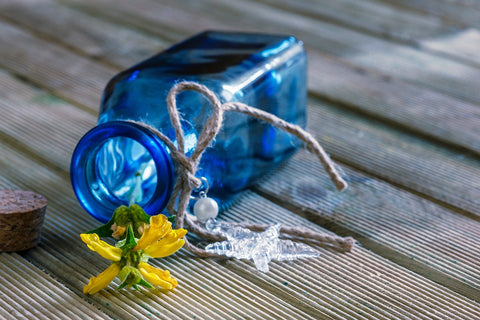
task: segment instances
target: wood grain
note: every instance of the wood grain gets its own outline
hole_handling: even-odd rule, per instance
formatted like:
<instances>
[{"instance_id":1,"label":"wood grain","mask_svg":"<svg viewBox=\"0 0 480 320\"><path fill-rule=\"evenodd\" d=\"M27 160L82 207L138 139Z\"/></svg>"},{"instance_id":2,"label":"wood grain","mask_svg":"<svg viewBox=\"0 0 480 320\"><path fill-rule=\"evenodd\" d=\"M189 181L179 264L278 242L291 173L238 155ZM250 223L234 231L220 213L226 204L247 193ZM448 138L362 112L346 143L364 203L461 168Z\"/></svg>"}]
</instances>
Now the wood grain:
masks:
<instances>
[{"instance_id":1,"label":"wood grain","mask_svg":"<svg viewBox=\"0 0 480 320\"><path fill-rule=\"evenodd\" d=\"M294 3L289 0L194 1L154 0L123 1L113 0L6 0L0 2L0 182L0 188L28 189L45 195L51 200L45 220L43 239L39 246L20 255L1 254L0 317L60 319L68 318L245 319L475 319L480 318L479 229L480 170L478 137L480 72L478 56L478 2L465 0L412 1L378 0L301 1ZM221 218L229 220L301 225L315 230L355 236L360 244L352 253L341 254L311 242L321 253L321 257L286 263L273 262L269 274L258 273L250 261L198 259L183 251L171 257L151 262L158 267L169 269L181 285L173 292L116 292L114 284L93 297L83 295L82 289L88 278L101 272L109 263L84 247L77 234L99 224L81 209L71 189L68 175L70 156L77 141L95 122L102 89L113 74L181 39L205 29L246 30L293 34L305 41L309 55L309 128L336 160L340 160L351 186L345 193L335 193L319 164L303 151L253 190L245 193Z\"/></svg>"},{"instance_id":2,"label":"wood grain","mask_svg":"<svg viewBox=\"0 0 480 320\"><path fill-rule=\"evenodd\" d=\"M416 11L425 13L433 16L437 16L447 21L452 21L460 24L464 26L474 26L479 27L480 23L478 16L480 12L480 6L477 1L461 0L443 0L439 1L435 0L424 0L420 1L412 0L384 0L401 8L408 8Z\"/></svg>"},{"instance_id":3,"label":"wood grain","mask_svg":"<svg viewBox=\"0 0 480 320\"><path fill-rule=\"evenodd\" d=\"M114 70L71 52L64 48L53 45L44 39L40 39L28 32L12 25L0 21L0 27L2 31L0 35L0 66L5 69L41 87L46 87L51 92L65 100L75 103L84 108L91 108L99 105L101 93L106 83L114 74ZM92 96L92 91L97 93Z\"/></svg>"},{"instance_id":4,"label":"wood grain","mask_svg":"<svg viewBox=\"0 0 480 320\"><path fill-rule=\"evenodd\" d=\"M419 262L415 261L416 268L414 269L428 277L432 277L435 281L439 281L443 284L460 291L470 297L475 296L479 292L470 290L469 286L480 281L471 273L476 267L475 262L469 259L467 254L466 262L460 261L460 251L456 250L451 251L451 248L441 249L451 253L445 255L440 255L438 259L443 263L451 261L457 256L458 263L456 267L463 271L459 274L450 274L445 270L436 266L433 269L428 259L429 256L438 255L438 248L430 249L422 247L408 249L413 250L420 250L419 252L411 251L397 256L399 250L384 240L380 241L373 235L380 233L390 234L393 228L401 230L402 226L410 231L412 222L408 219L415 221L418 219L419 212L415 211L410 212L411 207L418 207L421 211L426 206L436 206L427 201L421 201L414 197L415 201L394 200L393 204L389 204L388 210L378 205L378 203L382 204L386 202L390 203L390 199L397 193L401 193L399 190L393 189L382 196L379 191L375 191L375 196L371 195L372 190L363 198L363 192L353 195L351 199L352 203L356 203L356 206L367 206L368 209L364 209L366 217L363 227L367 231L360 232L353 226L343 227L343 232L350 234L352 233L361 238L364 245L371 249L377 248L376 252L387 256L397 262L402 263L408 262L412 265L410 258L412 256L418 256L424 259ZM327 132L333 132L329 126L340 128L343 130L354 130L346 133L337 129L337 135L342 136L349 137L350 145L345 147L345 152L355 156L353 158L358 160L360 158L357 150L352 145L358 142L350 140L354 133L358 136L359 130L358 123L352 122L347 122L346 116L338 117L335 112L330 111L325 106L323 110L318 106L311 109L311 120L315 123L329 124L322 126L322 130L327 130L321 132L316 129L314 130L317 135L322 136L322 140L327 146L331 144L336 146L345 144L345 142L339 143L332 141L332 139L339 139L335 135L330 139ZM312 196L316 197L322 194L322 189L316 189L311 186L318 182L313 182L311 178L311 166L315 167L317 164L296 160L296 167L305 168L302 174L298 174L298 172L293 173L285 179L290 187L286 190L280 190L272 188L272 192L288 203L291 191L293 195L306 195L296 202L298 206L309 208L310 203L308 197ZM374 206L379 210L387 210L396 213L401 210L406 215L411 214L409 218L395 219L392 216L393 221L388 221L378 224L372 224L372 221L368 220L368 214L372 215L370 204L372 203L372 198L375 199ZM65 150L60 153L52 153L46 144L44 153L50 153L50 160L60 165L76 141L74 137L64 137L63 141L59 141L54 145L58 148ZM33 124L29 126L33 131L30 133L23 133L23 136L27 142L30 136L43 136L43 133L39 133L43 128L48 127L43 124L40 126ZM454 230L462 225L468 226L468 218L464 218L453 213L444 213L448 216L450 214L450 220L461 219L464 221L454 225ZM372 149L380 143L375 135L364 131L361 136L367 141L372 141ZM375 163L365 160L365 163L377 169L379 165L384 165L386 157L378 154L372 155L381 159L380 163ZM31 110L24 113L35 115L38 111L34 110L43 110L46 108L40 104L30 106ZM418 242L423 238L410 232L400 235L406 239L418 239ZM78 127L73 121L69 122L67 112L63 117L63 121L73 128ZM421 140L409 138L412 142L417 142L419 150L428 150L427 147L421 144ZM407 142L403 137L409 137L398 133L396 134L399 136L397 144L401 146ZM472 230L466 229L461 231L460 234L470 234L470 237L475 238L476 232ZM420 180L422 183L426 179L431 179L438 178L433 174L429 175L428 171L423 173L425 177ZM395 147L394 139L384 141L384 145L388 145L389 150ZM378 134L383 127L377 125L377 136L385 136L388 132L394 137L391 131L385 130L386 133ZM445 152L443 149L439 154L431 153L436 155L430 157L430 161L434 160L439 157L444 156ZM464 238L460 236L452 247L458 246L463 241L468 241ZM380 183L374 190L382 190L386 189L388 185ZM280 180L273 183L279 188L281 186L285 187L285 183ZM402 174L405 175L407 163L404 167L400 167L398 175ZM372 132L374 125L365 123L364 126ZM404 147L406 153L416 144L410 145L409 147L407 143ZM64 170L68 170L68 162L63 163ZM449 170L457 170L458 175L458 164L456 163L454 168ZM418 172L415 172L411 175L418 179ZM317 167L315 172L321 174L322 170ZM330 221L316 221L329 225ZM93 117L86 113L83 117L90 117L93 122ZM51 121L53 122L59 120L52 116ZM372 218L375 222L378 218L375 214ZM446 233L454 231L444 226L447 230ZM79 117L74 112L70 117ZM392 167L387 172L392 176ZM456 182L450 178L449 183L455 183ZM406 209L404 208L408 202L410 204ZM309 183L303 184L306 178ZM434 219L438 219L438 215L434 215ZM266 193L262 186L261 192ZM273 197L269 192L267 197ZM330 200L334 203L328 205L333 205L336 200ZM24 87L24 90L28 91L28 87ZM80 132L79 127L74 130ZM473 246L472 253L477 246ZM445 160L444 166L449 163ZM437 169L434 165L431 170ZM440 221L446 218L441 216ZM291 179L292 176L297 178L294 180ZM456 189L458 190L458 186L453 185ZM466 279L466 284L461 279ZM352 115L350 119L356 119ZM424 167L419 171L425 171ZM436 210L442 210L439 206ZM27 102L21 105L28 105ZM369 233L375 230L374 234ZM471 167L472 172L475 167ZM276 201L282 201L277 198ZM425 249L428 253L423 252ZM89 227L85 227L87 230Z\"/></svg>"},{"instance_id":5,"label":"wood grain","mask_svg":"<svg viewBox=\"0 0 480 320\"><path fill-rule=\"evenodd\" d=\"M416 133L457 147L477 153L480 151L479 134L480 109L478 104L466 102L445 94L397 79L383 73L375 72L310 50L309 57L310 68L309 85L312 95L325 99L335 104L340 104L347 110L358 112Z\"/></svg>"},{"instance_id":6,"label":"wood grain","mask_svg":"<svg viewBox=\"0 0 480 320\"><path fill-rule=\"evenodd\" d=\"M326 21L348 27L355 30L376 35L376 36L401 42L412 42L418 38L431 37L435 35L447 32L450 28L454 28L454 25L444 21L438 17L421 12L410 10L406 8L401 8L382 1L372 0L356 1L348 0L326 1L307 0L303 1L285 0L261 0L262 3L304 16L311 17L319 20Z\"/></svg>"},{"instance_id":7,"label":"wood grain","mask_svg":"<svg viewBox=\"0 0 480 320\"><path fill-rule=\"evenodd\" d=\"M443 93L400 80L396 75L392 76L390 71L373 71L368 66L364 66L341 59L335 59L316 50L309 50L310 62L310 76L309 89L314 93L347 105L352 108L383 119L434 138L477 152L478 148L478 135L477 131L478 111L477 104L466 102ZM451 86L451 81L444 81L445 86ZM422 84L430 86L430 81L423 81ZM208 27L208 21L204 21L204 28ZM401 58L397 57L398 63L403 63ZM424 71L430 77L432 73ZM476 90L466 89L471 93ZM457 72L459 68L452 66ZM472 43L465 40L463 43ZM156 23L161 24L161 19ZM307 44L311 45L307 38ZM442 65L442 61L436 64ZM462 68L468 68L467 64ZM464 56L469 55L466 51ZM420 67L425 67L423 63ZM466 80L464 85L468 85Z\"/></svg>"},{"instance_id":8,"label":"wood grain","mask_svg":"<svg viewBox=\"0 0 480 320\"><path fill-rule=\"evenodd\" d=\"M317 135L335 135L331 152L337 157L354 166L361 168L390 181L401 184L435 198L471 212L478 212L478 205L475 200L477 196L478 188L471 178L478 171L476 162L467 157L464 167L460 166L462 162L457 153L446 151L446 156L434 156L437 152L442 153L441 148L430 146L426 144L411 144L408 149L406 143L411 140L409 135L383 129L375 130L368 121L353 115L346 116L340 111L330 108L324 116L313 111L310 116L313 123L324 123L328 125L318 127ZM50 121L49 127L53 128L59 125L59 129L51 129L51 138L55 137L54 133L58 131L58 139L65 139L63 131L76 132L71 142L71 149L84 131L94 124L94 120L86 120L85 116L77 113L77 117L68 117L69 110L62 111L60 103L58 110L46 111L33 108L37 113L31 113L31 119L36 119L40 113L51 112L50 116L46 117L45 121ZM390 146L392 142L390 137L391 135L400 149L385 153L384 149L378 150L385 155L376 154L379 145ZM19 128L27 130L29 126L16 126L12 123L10 134L14 138ZM42 149L49 153L52 147L58 146L57 142L51 146L46 146L44 141L37 149ZM451 188L457 186L462 189L461 195L450 193ZM74 124L78 119L85 119L82 123L89 123L79 128ZM351 139L369 132L369 139ZM430 165L422 160L426 158L437 163L434 165ZM21 122L26 120L21 111L17 109ZM442 176L437 173L437 168L446 168ZM68 157L72 149L63 152L63 157ZM63 159L63 168L68 169L68 162ZM357 158L351 157L353 151L358 152ZM6 119L5 128L9 127L10 120ZM412 173L407 176L403 170L407 169ZM31 133L26 135L35 139L36 135ZM437 182L447 176L447 182ZM365 144L363 148L358 148L359 143ZM68 84L69 76L63 80ZM89 95L94 96L95 92L92 90ZM30 145L37 145L34 139ZM407 159L405 155L410 153L411 157ZM423 178L419 184L418 175ZM15 114L15 109L8 113ZM330 141L323 141L327 146ZM88 73L89 69L82 69ZM16 104L23 104L21 100ZM432 152L426 153L429 148ZM344 139L341 144L339 139ZM411 118L415 117L414 113Z\"/></svg>"},{"instance_id":9,"label":"wood grain","mask_svg":"<svg viewBox=\"0 0 480 320\"><path fill-rule=\"evenodd\" d=\"M445 151L440 148L434 148L421 140L386 128L353 115L346 117L344 113L333 108L311 108L310 120L314 123L326 124L313 129L329 149L335 151L334 155L353 165L393 182L399 183L469 211L476 212L475 194L478 192L471 177L477 169L473 161L464 161L463 171L459 164L463 162L458 158L458 154ZM72 110L66 103L60 101L52 111L45 108L49 101L34 99L39 93L25 85L16 84L14 79L4 74L2 82L21 89L17 91L15 103L10 102L6 106L20 104L23 109L11 109L6 113L14 115L16 111L23 116L19 118L23 123L7 117L3 125L4 131L13 137L24 137L21 142L30 150L35 150L38 154L43 153L43 157L64 170L68 171L68 159L73 147L83 132L94 124L94 117L81 111ZM59 137L54 143L37 141L34 137L42 137L47 133L39 134L37 130L41 128L47 129L51 138ZM464 184L464 192L460 192L461 198L449 192L453 187L457 189ZM422 157L428 157L430 163L437 161L436 165L418 167L422 162ZM443 177L437 175L438 166L448 169ZM377 149L380 144L389 148L379 148L384 155L368 151ZM436 182L445 179L448 174L449 178L446 186ZM68 136L62 135L67 129L72 134ZM18 132L18 128L31 131ZM37 123L41 119L48 122ZM47 117L39 116L46 112ZM340 137L347 138L338 142ZM78 118L85 121L78 122ZM379 170L379 166L386 169ZM425 185L425 181L432 182ZM57 127L56 123L63 125ZM467 198L470 191L471 197ZM432 150L428 154L426 150ZM406 157L410 153L410 158Z\"/></svg>"},{"instance_id":10,"label":"wood grain","mask_svg":"<svg viewBox=\"0 0 480 320\"><path fill-rule=\"evenodd\" d=\"M310 79L309 86L313 93L342 104L375 117L390 121L407 128L460 147L478 152L479 148L477 126L479 110L476 104L461 101L447 95L413 85L384 74L371 71L310 49ZM32 29L41 21L45 21L49 13L65 18L56 20L55 24L46 20L41 30L45 36L63 42L79 51L85 50L85 46L81 41L77 43L76 38L86 33L91 39L87 42L86 49L95 41L97 56L107 57L112 51L111 34L105 31L113 30L116 26L99 21L100 25L95 26L95 19L81 14L75 17L79 20L78 25L67 25L75 12L68 8L53 6L51 1L42 0L45 6L27 7L28 1L10 3L4 6L6 14L16 16L15 20ZM122 45L115 43L118 49L111 58L118 63L124 63L124 68L134 63L133 58L127 61L120 61L117 56L123 57L122 53L133 44L135 48L140 47L143 42L143 36L138 35L139 42L132 34ZM58 28L69 31L65 36L55 33ZM92 97L100 93L96 92L89 93ZM91 26L86 32L84 25ZM56 55L55 49L49 55ZM14 14L21 11L22 15ZM96 39L106 39L101 42Z\"/></svg>"},{"instance_id":11,"label":"wood grain","mask_svg":"<svg viewBox=\"0 0 480 320\"><path fill-rule=\"evenodd\" d=\"M26 150L37 160L68 173L69 172L70 158L77 141L91 128L96 124L96 116L88 112L83 111L49 93L19 81L4 71L0 71L0 106L3 112L0 122L2 140L8 140L19 148ZM44 133L38 132L41 127ZM89 94L94 98L94 92Z\"/></svg>"},{"instance_id":12,"label":"wood grain","mask_svg":"<svg viewBox=\"0 0 480 320\"><path fill-rule=\"evenodd\" d=\"M479 103L480 99L476 89L479 85L480 71L462 63L413 47L390 42L373 36L323 21L276 9L254 1L246 0L239 2L226 2L218 0L207 0L202 2L190 1L188 6L181 7L176 1L165 0L160 8L158 3L148 0L143 0L134 4L125 3L121 7L117 7L118 13L111 13L109 9L114 5L114 0L85 1L71 0L63 0L85 11L99 10L114 21L131 24L125 16L134 15L149 22L147 26L134 25L152 33L152 26L158 27L153 32L160 35L160 30L174 26L183 32L181 38L199 31L213 28L249 30L260 30L266 32L293 34L304 41L308 47L344 58L362 67L383 72L396 77L449 94L458 98ZM152 11L164 12L182 10L185 16L196 15L195 24L187 24L182 21L153 16ZM145 8L151 8L148 13ZM214 7L216 10L207 10Z\"/></svg>"},{"instance_id":13,"label":"wood grain","mask_svg":"<svg viewBox=\"0 0 480 320\"><path fill-rule=\"evenodd\" d=\"M400 264L473 299L479 299L480 279L477 272L479 265L475 254L480 249L479 234L479 223L421 198L349 169L345 171L351 187L342 193L335 192L320 166L312 157L300 154L275 176L258 186L258 192L272 200L316 222L344 235L353 235L366 247ZM462 268L462 273L456 273Z\"/></svg>"},{"instance_id":14,"label":"wood grain","mask_svg":"<svg viewBox=\"0 0 480 320\"><path fill-rule=\"evenodd\" d=\"M218 9L214 11L205 11L205 15L222 21L233 20L233 12L237 15L241 15L242 19L237 19L239 29L243 25L256 26L258 30L262 30L294 34L304 41L308 47L344 58L350 62L369 69L376 70L407 81L443 92L459 98L479 103L480 99L476 90L480 76L480 70L456 61L408 46L394 43L359 32L325 22L281 11L274 11L270 7L250 1L241 3L231 2L226 3L218 0L208 0L209 4ZM201 12L198 3L196 9Z\"/></svg>"},{"instance_id":15,"label":"wood grain","mask_svg":"<svg viewBox=\"0 0 480 320\"><path fill-rule=\"evenodd\" d=\"M477 28L467 28L456 32L449 33L434 37L428 37L419 41L420 46L429 50L438 52L447 56L462 60L473 65L474 67L478 67L480 64L480 58L477 53L480 48L480 30Z\"/></svg>"},{"instance_id":16,"label":"wood grain","mask_svg":"<svg viewBox=\"0 0 480 320\"><path fill-rule=\"evenodd\" d=\"M3 294L0 300L0 308L5 311L0 313L0 318L14 317L18 319L34 318L39 319L84 319L88 317L90 319L110 319L110 317L102 313L99 313L97 308L75 294L58 281L50 277L42 270L27 261L19 255L13 253L9 254L3 253L0 256L0 262L2 266L0 273L3 280L1 286Z\"/></svg>"},{"instance_id":17,"label":"wood grain","mask_svg":"<svg viewBox=\"0 0 480 320\"><path fill-rule=\"evenodd\" d=\"M480 171L480 163L477 157L461 151L447 149L428 140L396 130L376 121L359 117L353 113L343 112L329 104L318 102L310 110L309 117L312 124L311 130L327 150L336 158L350 165L410 190L415 191L464 210L478 217L479 209L478 197L480 193L479 177Z\"/></svg>"},{"instance_id":18,"label":"wood grain","mask_svg":"<svg viewBox=\"0 0 480 320\"><path fill-rule=\"evenodd\" d=\"M477 200L479 192L478 186L473 178L480 174L478 170L478 161L467 154L461 154L433 145L405 133L399 132L353 114L348 114L325 104L323 109L312 108L309 116L311 122L323 124L312 128L320 140L334 156L356 167L388 180L475 214L479 211ZM63 112L59 111L46 118L50 123L47 127L53 128L58 125L65 125L71 133L76 132L69 141L69 149L62 151L63 156L61 168L68 170L68 157L82 133L86 132L86 128L94 124L93 118L87 120L84 115L78 115L79 119L85 119L83 123L90 123L85 127L79 127L75 123L75 117L69 117L67 111ZM38 109L34 104L32 110L21 117L22 121L33 120L37 118L36 114L47 111ZM50 145L44 142L39 148L33 147L33 149L42 149L45 156L59 146L58 142ZM20 136L26 137L22 143L29 145L36 145L34 141L29 139L35 139L36 133L24 133ZM10 136L15 137L18 126L6 119L5 128L10 128ZM53 139L57 131L60 140L70 138L62 135L63 130L60 126L58 129L49 129ZM451 193L452 187L457 189L459 193ZM55 119L59 115L63 120ZM26 130L30 126L23 126Z\"/></svg>"},{"instance_id":19,"label":"wood grain","mask_svg":"<svg viewBox=\"0 0 480 320\"><path fill-rule=\"evenodd\" d=\"M7 21L21 26L37 36L53 42L57 45L62 45L93 60L109 65L125 67L132 65L166 48L166 43L157 37L148 36L118 24L109 23L102 20L64 6L60 6L52 0L36 0L32 6L32 0L5 0L0 3L0 16Z\"/></svg>"},{"instance_id":20,"label":"wood grain","mask_svg":"<svg viewBox=\"0 0 480 320\"><path fill-rule=\"evenodd\" d=\"M326 248L316 247L323 252L320 259L300 260L293 263L272 263L272 273L266 275L256 272L250 262L238 261L219 262L209 259L199 259L182 252L171 257L153 262L156 266L169 269L181 284L172 294L157 292L148 293L118 292L110 288L90 298L99 307L108 314L132 317L169 317L190 318L194 316L207 319L218 315L248 317L281 315L290 318L331 318L352 317L360 319L390 317L418 317L427 319L465 319L480 316L480 305L374 254L360 247L350 254L339 254ZM50 272L54 272L57 278L79 295L89 276L103 270L107 265L99 256L92 252L85 251L78 237L78 231L95 226L93 219L83 213L71 195L65 193L66 180L56 176L48 169L40 167L11 148L2 146L2 153L6 156L0 160L1 172L10 171L12 179L7 184L25 188L39 188L35 181L45 181L44 192L50 198L59 200L52 204L45 227L45 239L37 249L28 252L25 257ZM223 217L236 221L253 220L263 223L278 222L305 226L320 231L324 230L252 193L247 193ZM21 174L23 165L29 166L33 171L29 174ZM415 306L410 303L412 294L416 300Z\"/></svg>"}]
</instances>

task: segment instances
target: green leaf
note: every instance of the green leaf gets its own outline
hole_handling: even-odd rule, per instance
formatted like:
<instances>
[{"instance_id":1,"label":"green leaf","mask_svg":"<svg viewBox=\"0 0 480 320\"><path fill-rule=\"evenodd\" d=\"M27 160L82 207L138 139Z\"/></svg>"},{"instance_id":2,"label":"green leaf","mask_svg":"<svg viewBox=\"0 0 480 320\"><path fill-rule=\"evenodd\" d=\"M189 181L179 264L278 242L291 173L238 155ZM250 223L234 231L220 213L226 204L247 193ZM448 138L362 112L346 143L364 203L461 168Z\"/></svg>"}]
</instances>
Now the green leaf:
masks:
<instances>
[{"instance_id":1,"label":"green leaf","mask_svg":"<svg viewBox=\"0 0 480 320\"><path fill-rule=\"evenodd\" d=\"M143 208L136 204L133 204L129 206L130 214L135 221L140 221L144 222L148 224L150 220L150 215L147 214L143 209Z\"/></svg>"},{"instance_id":2,"label":"green leaf","mask_svg":"<svg viewBox=\"0 0 480 320\"><path fill-rule=\"evenodd\" d=\"M143 279L142 279L138 284L146 287L150 289L151 289L155 288L149 283Z\"/></svg>"},{"instance_id":3,"label":"green leaf","mask_svg":"<svg viewBox=\"0 0 480 320\"><path fill-rule=\"evenodd\" d=\"M123 216L128 209L126 206L120 206L114 211L110 220L105 224L95 229L85 232L89 234L94 233L95 233L100 237L108 237L112 238L113 230L111 229L112 225L116 222L118 216ZM117 221L117 225L119 225L118 223Z\"/></svg>"},{"instance_id":4,"label":"green leaf","mask_svg":"<svg viewBox=\"0 0 480 320\"><path fill-rule=\"evenodd\" d=\"M132 205L128 207L124 206L120 206L114 211L113 218L117 225L122 226L126 226L129 224L133 224L135 225L142 222L149 223L150 217L140 206L136 204L132 204Z\"/></svg>"},{"instance_id":5,"label":"green leaf","mask_svg":"<svg viewBox=\"0 0 480 320\"><path fill-rule=\"evenodd\" d=\"M125 226L125 227L132 222L132 218L131 216L129 207L123 205L119 207L113 212L112 218L113 222L117 224L117 226Z\"/></svg>"},{"instance_id":6,"label":"green leaf","mask_svg":"<svg viewBox=\"0 0 480 320\"><path fill-rule=\"evenodd\" d=\"M135 267L131 266L126 266L124 267L123 267L118 276L121 282L117 289L120 290L128 286L132 286L134 287L138 284L140 284L143 280L139 270Z\"/></svg>"},{"instance_id":7,"label":"green leaf","mask_svg":"<svg viewBox=\"0 0 480 320\"><path fill-rule=\"evenodd\" d=\"M120 290L124 288L128 285L127 281L125 281L121 283L117 288L117 290Z\"/></svg>"},{"instance_id":8,"label":"green leaf","mask_svg":"<svg viewBox=\"0 0 480 320\"><path fill-rule=\"evenodd\" d=\"M134 248L136 246L137 242L134 235L134 232L131 225L130 224L127 228L126 233L125 242L121 248L123 250L130 250Z\"/></svg>"},{"instance_id":9,"label":"green leaf","mask_svg":"<svg viewBox=\"0 0 480 320\"><path fill-rule=\"evenodd\" d=\"M134 204L128 207L124 205L120 206L113 212L112 217L107 223L85 233L96 233L100 237L108 237L113 238L112 234L113 234L112 226L114 223L118 226L126 227L129 225L134 225L134 230L138 230L138 227L143 223L149 223L150 217L138 204Z\"/></svg>"},{"instance_id":10,"label":"green leaf","mask_svg":"<svg viewBox=\"0 0 480 320\"><path fill-rule=\"evenodd\" d=\"M118 287L117 290L120 290L129 285L128 281L127 280L131 272L131 267L123 267L120 272L118 276L119 280L120 278L121 283Z\"/></svg>"},{"instance_id":11,"label":"green leaf","mask_svg":"<svg viewBox=\"0 0 480 320\"><path fill-rule=\"evenodd\" d=\"M112 238L113 231L111 228L114 223L114 221L113 216L110 221L103 225L99 227L86 232L88 234L96 233L99 237L110 237Z\"/></svg>"},{"instance_id":12,"label":"green leaf","mask_svg":"<svg viewBox=\"0 0 480 320\"><path fill-rule=\"evenodd\" d=\"M167 217L167 220L172 223L173 226L174 224L176 219L176 215L171 215Z\"/></svg>"}]
</instances>

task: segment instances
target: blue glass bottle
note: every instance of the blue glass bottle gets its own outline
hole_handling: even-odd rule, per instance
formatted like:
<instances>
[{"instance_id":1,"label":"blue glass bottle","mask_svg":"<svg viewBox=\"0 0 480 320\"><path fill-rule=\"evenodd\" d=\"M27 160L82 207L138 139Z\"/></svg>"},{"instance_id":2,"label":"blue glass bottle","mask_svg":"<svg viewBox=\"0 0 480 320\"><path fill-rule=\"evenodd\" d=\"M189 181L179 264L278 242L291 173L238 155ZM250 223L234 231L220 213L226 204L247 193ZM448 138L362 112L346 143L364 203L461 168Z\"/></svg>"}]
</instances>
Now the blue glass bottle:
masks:
<instances>
[{"instance_id":1,"label":"blue glass bottle","mask_svg":"<svg viewBox=\"0 0 480 320\"><path fill-rule=\"evenodd\" d=\"M123 120L142 121L157 128L171 139L175 138L166 107L166 97L173 84L183 80L195 81L205 85L217 95L222 102L237 101L265 110L293 123L304 127L306 122L306 54L301 42L290 36L210 31L194 36L116 75L107 85L103 93L98 124L81 139L73 153L71 165L71 177L73 188L81 204L89 213L102 222L108 221L116 207L131 202L132 193L136 185L141 196L134 200L149 214L156 214L162 211L168 201L175 180L174 165L164 144L150 132L142 127ZM250 186L266 173L293 154L300 144L294 137L259 121L238 113L226 113L222 128L213 145L204 154L196 176L207 178L210 187L209 196L217 199L222 206L240 191ZM208 101L197 92L183 92L176 98L185 132L185 149L191 152L195 146L197 137L211 111Z\"/></svg>"}]
</instances>

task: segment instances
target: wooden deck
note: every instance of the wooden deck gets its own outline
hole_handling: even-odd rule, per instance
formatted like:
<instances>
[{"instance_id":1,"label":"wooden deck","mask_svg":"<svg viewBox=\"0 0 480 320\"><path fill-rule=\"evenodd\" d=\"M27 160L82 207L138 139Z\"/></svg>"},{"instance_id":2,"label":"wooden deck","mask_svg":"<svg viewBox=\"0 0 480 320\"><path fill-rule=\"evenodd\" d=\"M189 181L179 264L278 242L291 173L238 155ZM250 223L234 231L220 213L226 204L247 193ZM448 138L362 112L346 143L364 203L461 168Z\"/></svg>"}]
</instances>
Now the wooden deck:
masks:
<instances>
[{"instance_id":1,"label":"wooden deck","mask_svg":"<svg viewBox=\"0 0 480 320\"><path fill-rule=\"evenodd\" d=\"M47 196L49 203L41 244L23 253L0 253L0 319L420 319L480 319L480 1L476 0L203 0L0 0L0 188L33 190ZM193 34L206 29L243 30L292 34L305 42L309 57L309 129L347 174L351 187L344 193L335 192L319 164L308 152L299 152L287 165L247 193L222 217L227 220L293 224L358 239L354 252L343 254L322 247L320 258L272 264L269 274L258 273L250 261L199 259L182 250L173 256L155 261L155 265L170 270L180 283L173 292L154 291L141 293L110 287L90 297L81 291L90 277L102 271L109 263L86 249L78 234L97 226L97 222L82 210L71 190L68 165L74 147L82 135L95 125L101 93L108 80L121 70Z\"/></svg>"}]
</instances>

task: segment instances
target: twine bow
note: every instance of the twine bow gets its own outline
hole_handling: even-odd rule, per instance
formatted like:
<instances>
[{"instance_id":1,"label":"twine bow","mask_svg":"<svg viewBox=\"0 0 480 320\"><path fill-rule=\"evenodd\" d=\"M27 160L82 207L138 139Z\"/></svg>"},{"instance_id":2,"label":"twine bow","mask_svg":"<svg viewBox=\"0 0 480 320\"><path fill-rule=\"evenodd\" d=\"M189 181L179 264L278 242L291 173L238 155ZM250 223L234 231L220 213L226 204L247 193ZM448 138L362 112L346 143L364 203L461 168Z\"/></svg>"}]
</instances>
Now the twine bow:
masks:
<instances>
[{"instance_id":1,"label":"twine bow","mask_svg":"<svg viewBox=\"0 0 480 320\"><path fill-rule=\"evenodd\" d=\"M311 135L300 127L285 121L272 114L239 102L229 102L222 104L216 95L205 86L194 82L184 81L176 84L169 92L167 98L167 107L172 125L175 131L176 145L166 136L155 128L142 122L129 121L151 130L170 149L173 160L177 163L176 170L177 179L170 199L167 205L167 210L176 215L176 228L183 228L185 224L190 231L210 240L224 240L221 236L208 232L197 222L196 218L185 213L193 190L200 187L202 183L201 179L195 176L199 164L203 153L221 129L224 112L236 111L264 121L294 135L306 143L307 149L317 156L331 179L339 191L346 189L348 185L336 170L334 164L320 145ZM185 156L184 143L184 135L176 103L176 98L179 93L188 90L195 91L202 94L210 101L213 110L198 138L196 146L190 157ZM300 228L290 227L282 227L280 232L286 234L303 238L313 239L331 245L339 251L350 251L354 243L354 239L350 237L342 238L314 232ZM186 238L184 248L195 254L204 257L220 257L216 254L210 253L190 243ZM254 231L264 231L268 226L255 224L241 225Z\"/></svg>"}]
</instances>

